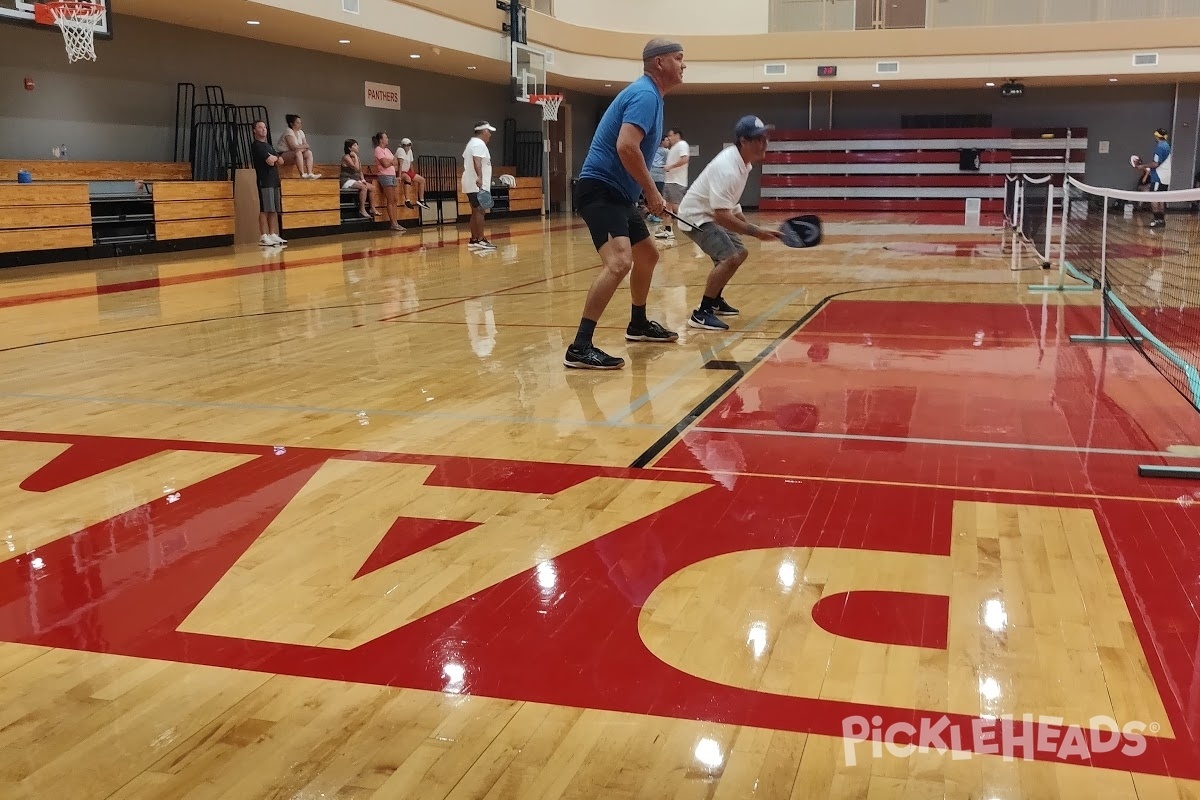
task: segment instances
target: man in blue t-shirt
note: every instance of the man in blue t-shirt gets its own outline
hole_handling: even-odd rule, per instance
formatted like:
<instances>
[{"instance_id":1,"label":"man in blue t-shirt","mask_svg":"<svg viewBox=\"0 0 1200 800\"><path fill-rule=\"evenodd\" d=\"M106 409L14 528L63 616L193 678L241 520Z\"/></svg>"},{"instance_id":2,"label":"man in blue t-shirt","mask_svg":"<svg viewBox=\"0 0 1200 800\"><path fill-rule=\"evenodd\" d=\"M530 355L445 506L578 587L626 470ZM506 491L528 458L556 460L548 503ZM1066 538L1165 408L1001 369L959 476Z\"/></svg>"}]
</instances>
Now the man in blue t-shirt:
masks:
<instances>
[{"instance_id":1,"label":"man in blue t-shirt","mask_svg":"<svg viewBox=\"0 0 1200 800\"><path fill-rule=\"evenodd\" d=\"M1171 167L1170 163L1171 147L1169 141L1169 132L1164 128L1157 128L1154 133L1156 144L1151 164L1138 163L1138 168L1142 170L1144 174L1143 185L1148 192L1161 192L1168 191L1171 178ZM1150 224L1151 229L1165 227L1165 203L1151 203L1153 218Z\"/></svg>"},{"instance_id":2,"label":"man in blue t-shirt","mask_svg":"<svg viewBox=\"0 0 1200 800\"><path fill-rule=\"evenodd\" d=\"M603 115L580 173L576 197L577 209L585 220L604 267L590 288L574 342L568 347L563 361L566 367L589 369L620 369L626 362L595 347L591 341L598 321L622 280L630 273L631 319L624 336L628 342L675 342L679 336L646 316L646 304L658 251L636 204L639 196L644 196L650 215L661 215L665 200L651 178L649 167L662 138L663 95L683 82L684 61L682 44L658 37L648 42L643 51L644 75L621 91Z\"/></svg>"}]
</instances>

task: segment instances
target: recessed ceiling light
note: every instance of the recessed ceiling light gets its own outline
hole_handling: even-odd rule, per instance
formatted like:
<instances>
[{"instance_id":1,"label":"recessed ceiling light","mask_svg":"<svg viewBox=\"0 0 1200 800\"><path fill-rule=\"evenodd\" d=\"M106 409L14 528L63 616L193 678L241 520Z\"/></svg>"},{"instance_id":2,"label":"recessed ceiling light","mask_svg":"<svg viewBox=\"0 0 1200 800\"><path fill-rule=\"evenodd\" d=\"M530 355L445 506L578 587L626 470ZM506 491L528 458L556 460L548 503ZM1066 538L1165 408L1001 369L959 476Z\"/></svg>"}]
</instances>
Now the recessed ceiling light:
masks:
<instances>
[{"instance_id":1,"label":"recessed ceiling light","mask_svg":"<svg viewBox=\"0 0 1200 800\"><path fill-rule=\"evenodd\" d=\"M467 69L470 70L475 70L478 68L475 66L468 66Z\"/></svg>"},{"instance_id":2,"label":"recessed ceiling light","mask_svg":"<svg viewBox=\"0 0 1200 800\"><path fill-rule=\"evenodd\" d=\"M603 85L606 88L611 88L612 84L611 83L607 83Z\"/></svg>"},{"instance_id":3,"label":"recessed ceiling light","mask_svg":"<svg viewBox=\"0 0 1200 800\"><path fill-rule=\"evenodd\" d=\"M410 58L413 59L419 59L422 57L418 54L410 54Z\"/></svg>"},{"instance_id":4,"label":"recessed ceiling light","mask_svg":"<svg viewBox=\"0 0 1200 800\"><path fill-rule=\"evenodd\" d=\"M247 24L250 25L259 25L261 21L255 20L247 20Z\"/></svg>"},{"instance_id":5,"label":"recessed ceiling light","mask_svg":"<svg viewBox=\"0 0 1200 800\"><path fill-rule=\"evenodd\" d=\"M879 88L881 84L877 83L873 83L872 86L872 88Z\"/></svg>"},{"instance_id":6,"label":"recessed ceiling light","mask_svg":"<svg viewBox=\"0 0 1200 800\"><path fill-rule=\"evenodd\" d=\"M995 87L996 83L988 81L990 82L985 83L986 88L987 87Z\"/></svg>"},{"instance_id":7,"label":"recessed ceiling light","mask_svg":"<svg viewBox=\"0 0 1200 800\"><path fill-rule=\"evenodd\" d=\"M1118 82L1118 78L1113 77L1109 79L1109 82Z\"/></svg>"},{"instance_id":8,"label":"recessed ceiling light","mask_svg":"<svg viewBox=\"0 0 1200 800\"><path fill-rule=\"evenodd\" d=\"M350 44L350 40L348 39L340 39L338 44Z\"/></svg>"},{"instance_id":9,"label":"recessed ceiling light","mask_svg":"<svg viewBox=\"0 0 1200 800\"><path fill-rule=\"evenodd\" d=\"M769 90L771 86L765 85L761 87L763 88L761 89L768 90Z\"/></svg>"}]
</instances>

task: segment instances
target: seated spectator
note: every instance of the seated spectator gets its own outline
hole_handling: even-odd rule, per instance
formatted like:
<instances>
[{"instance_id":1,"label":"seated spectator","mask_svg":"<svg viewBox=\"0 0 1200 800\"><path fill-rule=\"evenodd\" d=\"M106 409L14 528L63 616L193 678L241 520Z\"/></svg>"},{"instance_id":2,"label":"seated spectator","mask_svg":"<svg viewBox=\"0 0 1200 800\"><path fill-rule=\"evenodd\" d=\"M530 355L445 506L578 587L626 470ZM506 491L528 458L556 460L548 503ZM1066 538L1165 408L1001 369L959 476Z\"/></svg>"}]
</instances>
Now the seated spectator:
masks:
<instances>
[{"instance_id":1,"label":"seated spectator","mask_svg":"<svg viewBox=\"0 0 1200 800\"><path fill-rule=\"evenodd\" d=\"M401 177L403 181L404 203L407 208L412 208L413 204L409 199L408 188L410 184L415 187L417 194L417 204L426 209L430 208L425 201L425 178L415 172L415 157L412 150L412 140L405 138L400 141L400 148L395 152L399 166Z\"/></svg>"},{"instance_id":2,"label":"seated spectator","mask_svg":"<svg viewBox=\"0 0 1200 800\"><path fill-rule=\"evenodd\" d=\"M374 217L367 211L366 204L371 185L365 181L358 154L359 146L355 139L347 139L344 143L344 155L341 162L340 175L341 186L343 190L357 190L359 194L359 212L362 217L370 219Z\"/></svg>"},{"instance_id":3,"label":"seated spectator","mask_svg":"<svg viewBox=\"0 0 1200 800\"><path fill-rule=\"evenodd\" d=\"M315 179L322 176L313 172L314 157L308 145L305 133L302 129L302 120L298 115L286 114L287 129L281 137L278 143L278 149L281 154L285 164L296 164L300 172L301 177L305 179Z\"/></svg>"}]
</instances>

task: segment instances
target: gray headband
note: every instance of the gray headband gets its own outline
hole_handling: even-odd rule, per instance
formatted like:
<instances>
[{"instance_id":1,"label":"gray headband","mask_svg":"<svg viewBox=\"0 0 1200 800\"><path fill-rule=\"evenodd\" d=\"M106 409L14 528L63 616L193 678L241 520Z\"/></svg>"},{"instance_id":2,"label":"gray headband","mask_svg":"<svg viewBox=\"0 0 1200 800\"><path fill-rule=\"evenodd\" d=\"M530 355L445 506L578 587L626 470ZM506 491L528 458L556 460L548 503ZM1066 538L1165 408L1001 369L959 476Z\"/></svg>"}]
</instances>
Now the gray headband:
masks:
<instances>
[{"instance_id":1,"label":"gray headband","mask_svg":"<svg viewBox=\"0 0 1200 800\"><path fill-rule=\"evenodd\" d=\"M662 44L654 47L646 46L643 51L643 61L662 55L683 51L683 46L678 43L671 42L671 43Z\"/></svg>"}]
</instances>

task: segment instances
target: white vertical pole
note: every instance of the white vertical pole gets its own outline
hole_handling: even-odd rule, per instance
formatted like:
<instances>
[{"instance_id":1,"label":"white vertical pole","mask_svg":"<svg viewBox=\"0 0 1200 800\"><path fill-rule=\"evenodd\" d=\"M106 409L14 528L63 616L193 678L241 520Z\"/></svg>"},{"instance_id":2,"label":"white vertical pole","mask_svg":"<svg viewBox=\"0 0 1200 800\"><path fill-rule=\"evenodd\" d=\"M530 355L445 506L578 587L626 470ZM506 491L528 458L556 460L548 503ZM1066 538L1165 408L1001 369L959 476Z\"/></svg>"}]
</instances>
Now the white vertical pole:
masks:
<instances>
[{"instance_id":1,"label":"white vertical pole","mask_svg":"<svg viewBox=\"0 0 1200 800\"><path fill-rule=\"evenodd\" d=\"M1102 232L1100 287L1101 293L1101 329L1100 336L1106 340L1109 336L1109 323L1106 299L1107 289L1106 268L1108 239L1107 235L1109 212L1109 204L1105 199Z\"/></svg>"},{"instance_id":2,"label":"white vertical pole","mask_svg":"<svg viewBox=\"0 0 1200 800\"><path fill-rule=\"evenodd\" d=\"M1062 289L1065 284L1065 246L1067 234L1067 224L1069 212L1069 177L1064 179L1062 202L1062 215L1060 231L1058 261L1059 259L1059 288Z\"/></svg>"},{"instance_id":3,"label":"white vertical pole","mask_svg":"<svg viewBox=\"0 0 1200 800\"><path fill-rule=\"evenodd\" d=\"M549 123L545 120L544 107L543 108L543 120L542 124L543 134L543 174L542 178L543 200L543 207L542 212L545 217L549 212L550 195L549 174L550 152L551 143L549 139Z\"/></svg>"},{"instance_id":4,"label":"white vertical pole","mask_svg":"<svg viewBox=\"0 0 1200 800\"><path fill-rule=\"evenodd\" d=\"M1053 227L1054 187L1052 180L1048 184L1047 189L1048 193L1047 200L1045 242L1043 252L1045 259L1044 265L1048 268L1052 261L1051 252Z\"/></svg>"}]
</instances>

